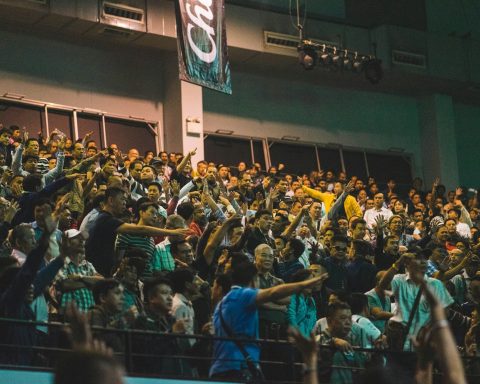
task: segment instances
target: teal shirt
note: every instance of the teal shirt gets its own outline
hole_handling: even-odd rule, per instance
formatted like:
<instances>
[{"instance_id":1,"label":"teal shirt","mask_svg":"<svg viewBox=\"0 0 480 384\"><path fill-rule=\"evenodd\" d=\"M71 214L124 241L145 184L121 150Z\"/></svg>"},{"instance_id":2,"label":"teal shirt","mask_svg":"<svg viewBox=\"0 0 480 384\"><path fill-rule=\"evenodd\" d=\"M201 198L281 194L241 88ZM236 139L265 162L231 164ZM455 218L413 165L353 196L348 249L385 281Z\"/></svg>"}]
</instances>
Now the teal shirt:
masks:
<instances>
[{"instance_id":1,"label":"teal shirt","mask_svg":"<svg viewBox=\"0 0 480 384\"><path fill-rule=\"evenodd\" d=\"M377 307L381 308L382 311L388 312L392 312L391 307L391 301L390 297L386 295L382 300L378 295L374 288L373 289L365 293L367 297L368 301L368 306L371 313L372 308ZM382 319L377 320L372 317L371 318L372 323L383 333L385 332L386 320Z\"/></svg>"},{"instance_id":2,"label":"teal shirt","mask_svg":"<svg viewBox=\"0 0 480 384\"><path fill-rule=\"evenodd\" d=\"M307 297L302 294L295 294L291 296L290 303L287 310L287 318L288 324L297 328L304 336L308 337L313 330L314 330L317 318L316 317L316 306L314 301L311 296Z\"/></svg>"},{"instance_id":3,"label":"teal shirt","mask_svg":"<svg viewBox=\"0 0 480 384\"><path fill-rule=\"evenodd\" d=\"M398 304L395 315L390 321L395 321L400 322L406 325L413 307L419 288L410 278L408 274L399 274L395 275L392 281L392 290ZM431 313L430 308L423 294L421 298L408 335L416 336L422 327L426 325L431 320ZM435 278L425 277L428 286L439 301L443 308L450 306L454 301L441 281ZM406 350L411 350L410 339L408 336L404 348Z\"/></svg>"}]
</instances>

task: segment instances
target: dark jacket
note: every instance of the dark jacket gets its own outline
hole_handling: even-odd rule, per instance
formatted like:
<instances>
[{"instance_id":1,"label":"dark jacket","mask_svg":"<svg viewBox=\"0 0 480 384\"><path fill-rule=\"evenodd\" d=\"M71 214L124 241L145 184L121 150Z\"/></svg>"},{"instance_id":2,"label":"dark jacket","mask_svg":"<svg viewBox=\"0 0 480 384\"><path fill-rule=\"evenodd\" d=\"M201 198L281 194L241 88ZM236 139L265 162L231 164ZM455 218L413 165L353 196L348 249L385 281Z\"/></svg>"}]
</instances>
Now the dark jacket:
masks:
<instances>
[{"instance_id":1,"label":"dark jacket","mask_svg":"<svg viewBox=\"0 0 480 384\"><path fill-rule=\"evenodd\" d=\"M22 194L19 200L19 204L20 208L15 215L12 221L12 226L15 226L21 223L29 223L35 221L34 214L34 206L36 202L42 198L51 197L53 193L54 193L70 183L70 180L64 178L60 178L47 186L39 192L26 192Z\"/></svg>"},{"instance_id":2,"label":"dark jacket","mask_svg":"<svg viewBox=\"0 0 480 384\"><path fill-rule=\"evenodd\" d=\"M33 250L28 255L25 262L13 279L12 283L8 287L0 296L0 317L17 319L35 321L35 315L30 306L25 300L28 291L33 284L49 243L42 238L39 245ZM36 345L36 329L35 325L2 324L0 327L0 344L9 344L16 345L20 347L30 347ZM30 365L33 357L33 353L31 349L25 348L12 349L6 348L1 348L0 357L1 362L7 364Z\"/></svg>"}]
</instances>

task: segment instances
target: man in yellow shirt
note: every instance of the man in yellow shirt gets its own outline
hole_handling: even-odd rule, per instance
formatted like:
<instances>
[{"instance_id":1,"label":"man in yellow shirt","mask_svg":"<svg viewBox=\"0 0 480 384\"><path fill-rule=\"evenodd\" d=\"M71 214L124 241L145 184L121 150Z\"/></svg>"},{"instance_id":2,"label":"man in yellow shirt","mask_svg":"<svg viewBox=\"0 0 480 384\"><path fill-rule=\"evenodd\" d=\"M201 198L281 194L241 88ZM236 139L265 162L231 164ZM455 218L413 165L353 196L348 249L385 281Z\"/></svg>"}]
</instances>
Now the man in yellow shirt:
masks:
<instances>
[{"instance_id":1,"label":"man in yellow shirt","mask_svg":"<svg viewBox=\"0 0 480 384\"><path fill-rule=\"evenodd\" d=\"M311 197L320 201L324 203L325 208L327 215L330 210L337 199L342 193L344 189L344 185L337 181L334 185L333 193L327 192L321 192L311 188L304 186L302 187L305 193ZM363 217L362 211L359 205L354 197L349 194L345 199L343 207L348 221L352 216Z\"/></svg>"}]
</instances>

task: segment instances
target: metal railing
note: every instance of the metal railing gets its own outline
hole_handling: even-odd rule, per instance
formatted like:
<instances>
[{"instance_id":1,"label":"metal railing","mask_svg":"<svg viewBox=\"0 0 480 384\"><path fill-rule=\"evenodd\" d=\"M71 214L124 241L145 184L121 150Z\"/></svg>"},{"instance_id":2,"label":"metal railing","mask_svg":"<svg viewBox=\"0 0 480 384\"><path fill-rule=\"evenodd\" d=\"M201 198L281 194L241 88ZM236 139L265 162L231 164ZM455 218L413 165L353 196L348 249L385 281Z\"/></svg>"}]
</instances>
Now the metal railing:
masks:
<instances>
[{"instance_id":1,"label":"metal railing","mask_svg":"<svg viewBox=\"0 0 480 384\"><path fill-rule=\"evenodd\" d=\"M132 329L121 329L91 327L95 337L106 342L114 351L114 356L123 363L129 376L157 377L177 379L202 380L208 379L208 370L213 360L212 356L213 346L216 341L237 341L250 344L257 344L261 351L260 364L267 378L267 382L276 383L299 383L302 379L302 362L299 354L291 343L285 340L235 338L201 335L172 334ZM65 330L68 323L52 322L47 323L5 318L0 318L1 335L9 328L47 326L49 330L48 335L36 331L41 337L37 338L37 345L25 345L6 343L0 339L0 367L13 368L51 370L60 357L71 351ZM354 353L368 357L366 360L374 361L373 356L384 365L393 360L410 362L410 366L404 366L404 370L413 374L415 369L416 357L414 352L383 350L354 347ZM325 362L319 361L323 372L330 370L350 370L358 373L367 369L368 365L352 366L348 364L340 365L336 362L325 366ZM335 354L333 346L319 345L321 358L327 351ZM469 366L473 361L480 363L480 357L463 357L465 366ZM469 374L469 382L480 382L480 375ZM195 347L183 349L178 345L187 345L193 338ZM23 357L20 363L14 361L15 356ZM434 373L441 377L441 366ZM243 359L229 361L245 362ZM10 361L3 359L9 355ZM196 346L197 354L193 353ZM174 348L168 349L169 344Z\"/></svg>"}]
</instances>

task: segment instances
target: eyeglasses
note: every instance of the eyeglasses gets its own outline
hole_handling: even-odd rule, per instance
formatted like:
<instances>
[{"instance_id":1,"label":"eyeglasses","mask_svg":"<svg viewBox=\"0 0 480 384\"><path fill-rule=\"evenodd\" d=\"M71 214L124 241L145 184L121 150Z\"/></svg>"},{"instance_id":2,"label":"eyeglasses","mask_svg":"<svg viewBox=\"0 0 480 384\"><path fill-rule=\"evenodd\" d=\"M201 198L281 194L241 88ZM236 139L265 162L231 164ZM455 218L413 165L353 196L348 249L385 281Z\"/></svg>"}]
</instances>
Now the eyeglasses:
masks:
<instances>
[{"instance_id":1,"label":"eyeglasses","mask_svg":"<svg viewBox=\"0 0 480 384\"><path fill-rule=\"evenodd\" d=\"M336 245L331 247L338 251L345 251L349 248L345 247L344 247Z\"/></svg>"}]
</instances>

